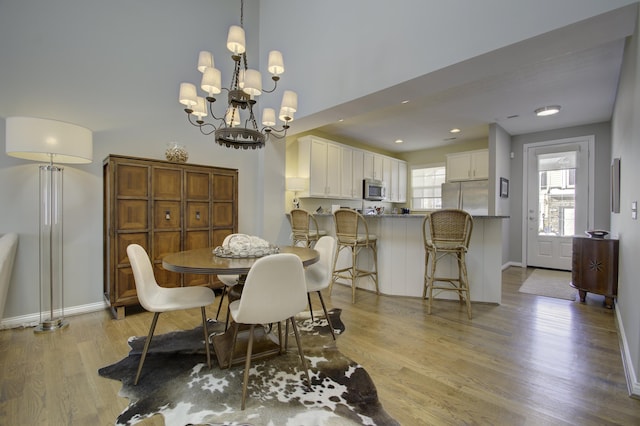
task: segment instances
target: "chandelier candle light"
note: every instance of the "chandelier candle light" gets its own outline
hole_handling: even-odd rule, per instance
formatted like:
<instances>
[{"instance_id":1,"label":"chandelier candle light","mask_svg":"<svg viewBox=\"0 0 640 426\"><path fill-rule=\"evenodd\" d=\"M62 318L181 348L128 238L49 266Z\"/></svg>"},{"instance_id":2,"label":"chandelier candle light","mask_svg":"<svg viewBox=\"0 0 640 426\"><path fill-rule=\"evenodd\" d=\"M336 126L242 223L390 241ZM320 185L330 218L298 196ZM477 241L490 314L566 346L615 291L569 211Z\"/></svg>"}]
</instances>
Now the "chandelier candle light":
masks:
<instances>
[{"instance_id":1,"label":"chandelier candle light","mask_svg":"<svg viewBox=\"0 0 640 426\"><path fill-rule=\"evenodd\" d=\"M247 149L262 148L270 135L280 138L284 138L297 109L297 94L289 89L284 92L278 117L284 123L281 128L276 128L275 109L265 107L262 113L262 129L259 129L254 112L255 98L263 93L271 93L275 91L284 67L282 53L278 51L270 51L267 68L274 83L272 90L262 90L262 78L260 72L248 67L246 54L245 33L243 27L243 4L241 0L241 13L240 26L234 25L230 27L227 40L227 47L234 62L234 70L229 88L223 88L221 84L221 72L214 65L213 55L206 50L199 53L197 69L202 73L202 78L200 88L206 93L205 97L198 96L196 86L191 83L180 83L179 102L184 105L190 123L198 127L203 134L208 135L214 133L215 141L222 146ZM224 115L218 118L214 113L215 95L220 94L223 90L228 91L228 101ZM205 123L205 117L210 116L214 119ZM245 117L241 118L241 110Z\"/></svg>"}]
</instances>

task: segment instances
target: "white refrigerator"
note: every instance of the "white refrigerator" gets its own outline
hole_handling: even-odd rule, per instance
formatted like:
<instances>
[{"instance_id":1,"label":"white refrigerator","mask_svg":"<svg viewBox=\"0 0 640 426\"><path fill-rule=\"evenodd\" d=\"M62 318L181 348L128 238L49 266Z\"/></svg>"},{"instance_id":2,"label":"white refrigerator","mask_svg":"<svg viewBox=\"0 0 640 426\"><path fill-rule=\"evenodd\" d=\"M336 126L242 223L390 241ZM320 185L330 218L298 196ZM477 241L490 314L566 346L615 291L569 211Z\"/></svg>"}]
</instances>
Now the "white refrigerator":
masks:
<instances>
[{"instance_id":1,"label":"white refrigerator","mask_svg":"<svg viewBox=\"0 0 640 426\"><path fill-rule=\"evenodd\" d=\"M488 180L478 180L476 181L468 181L443 183L441 195L442 199L442 209L451 208L464 210L473 215L488 215L488 201L489 193Z\"/></svg>"}]
</instances>

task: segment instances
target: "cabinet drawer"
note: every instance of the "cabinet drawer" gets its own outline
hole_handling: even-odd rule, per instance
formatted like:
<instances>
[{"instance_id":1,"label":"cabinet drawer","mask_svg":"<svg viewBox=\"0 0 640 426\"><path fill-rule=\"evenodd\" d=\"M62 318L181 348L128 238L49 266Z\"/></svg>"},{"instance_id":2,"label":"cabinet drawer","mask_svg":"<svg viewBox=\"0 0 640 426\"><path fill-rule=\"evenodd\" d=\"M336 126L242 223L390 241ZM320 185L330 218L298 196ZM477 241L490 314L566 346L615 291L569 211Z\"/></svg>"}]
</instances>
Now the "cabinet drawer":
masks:
<instances>
[{"instance_id":1,"label":"cabinet drawer","mask_svg":"<svg viewBox=\"0 0 640 426\"><path fill-rule=\"evenodd\" d=\"M187 221L186 228L200 228L209 226L209 203L192 202L187 202L187 213L186 217Z\"/></svg>"},{"instance_id":2,"label":"cabinet drawer","mask_svg":"<svg viewBox=\"0 0 640 426\"><path fill-rule=\"evenodd\" d=\"M120 230L144 230L148 228L148 202L145 200L119 200L117 207L117 228Z\"/></svg>"},{"instance_id":3,"label":"cabinet drawer","mask_svg":"<svg viewBox=\"0 0 640 426\"><path fill-rule=\"evenodd\" d=\"M180 202L176 201L156 201L154 204L154 229L175 229L180 228Z\"/></svg>"},{"instance_id":4,"label":"cabinet drawer","mask_svg":"<svg viewBox=\"0 0 640 426\"><path fill-rule=\"evenodd\" d=\"M148 186L148 172L149 168L145 166L119 164L117 165L116 186L117 190L116 197L146 197L149 195Z\"/></svg>"},{"instance_id":5,"label":"cabinet drawer","mask_svg":"<svg viewBox=\"0 0 640 426\"><path fill-rule=\"evenodd\" d=\"M148 235L147 233L119 233L117 237L116 254L116 265L128 265L130 264L128 256L126 251L129 244L137 244L148 250L149 246L147 241Z\"/></svg>"},{"instance_id":6,"label":"cabinet drawer","mask_svg":"<svg viewBox=\"0 0 640 426\"><path fill-rule=\"evenodd\" d=\"M213 197L215 200L230 201L235 201L235 197L236 185L234 176L220 175L213 175Z\"/></svg>"},{"instance_id":7,"label":"cabinet drawer","mask_svg":"<svg viewBox=\"0 0 640 426\"><path fill-rule=\"evenodd\" d=\"M186 172L186 195L187 199L192 200L208 200L210 196L209 183L209 173Z\"/></svg>"},{"instance_id":8,"label":"cabinet drawer","mask_svg":"<svg viewBox=\"0 0 640 426\"><path fill-rule=\"evenodd\" d=\"M166 231L164 232L155 232L153 238L153 245L154 261L161 262L162 258L172 253L181 251L181 231Z\"/></svg>"},{"instance_id":9,"label":"cabinet drawer","mask_svg":"<svg viewBox=\"0 0 640 426\"><path fill-rule=\"evenodd\" d=\"M173 199L179 200L181 196L182 171L178 169L171 169L154 167L153 172L153 194L154 198Z\"/></svg>"},{"instance_id":10,"label":"cabinet drawer","mask_svg":"<svg viewBox=\"0 0 640 426\"><path fill-rule=\"evenodd\" d=\"M213 206L212 219L213 223L215 227L230 227L234 225L234 203L230 202L215 202Z\"/></svg>"}]
</instances>

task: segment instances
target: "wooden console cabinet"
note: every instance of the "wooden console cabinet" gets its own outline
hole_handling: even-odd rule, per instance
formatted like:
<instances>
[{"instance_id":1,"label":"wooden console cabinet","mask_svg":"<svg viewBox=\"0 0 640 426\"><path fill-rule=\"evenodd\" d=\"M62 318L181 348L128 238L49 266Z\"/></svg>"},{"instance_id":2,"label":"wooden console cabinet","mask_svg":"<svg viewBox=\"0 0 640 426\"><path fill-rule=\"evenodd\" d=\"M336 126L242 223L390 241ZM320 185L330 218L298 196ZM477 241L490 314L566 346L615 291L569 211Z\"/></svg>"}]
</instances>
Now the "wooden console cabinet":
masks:
<instances>
[{"instance_id":1,"label":"wooden console cabinet","mask_svg":"<svg viewBox=\"0 0 640 426\"><path fill-rule=\"evenodd\" d=\"M103 162L104 242L104 278L103 286L105 297L108 301L116 318L124 318L125 307L138 304L134 278L126 252L127 245L137 243L146 249L152 261L156 278L160 285L173 287L200 285L215 287L221 285L215 276L173 273L162 268L162 258L168 254L179 251L221 245L226 235L237 232L238 212L237 198L238 174L236 169L221 168L113 155L109 155Z\"/></svg>"},{"instance_id":2,"label":"wooden console cabinet","mask_svg":"<svg viewBox=\"0 0 640 426\"><path fill-rule=\"evenodd\" d=\"M605 295L605 305L608 309L613 307L613 298L617 295L618 275L618 263L619 243L617 239L590 238L586 237L573 237L572 278L572 286L579 290L580 299L584 303L587 292Z\"/></svg>"}]
</instances>

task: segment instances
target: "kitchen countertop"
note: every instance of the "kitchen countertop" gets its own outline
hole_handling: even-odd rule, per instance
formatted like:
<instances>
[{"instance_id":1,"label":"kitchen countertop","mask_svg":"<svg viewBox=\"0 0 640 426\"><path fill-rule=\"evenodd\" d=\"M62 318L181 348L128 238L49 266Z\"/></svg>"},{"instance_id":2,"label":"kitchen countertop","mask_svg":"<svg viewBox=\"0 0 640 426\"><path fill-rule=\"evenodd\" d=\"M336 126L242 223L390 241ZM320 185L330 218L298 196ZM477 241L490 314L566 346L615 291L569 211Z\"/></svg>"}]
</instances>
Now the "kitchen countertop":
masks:
<instances>
[{"instance_id":1,"label":"kitchen countertop","mask_svg":"<svg viewBox=\"0 0 640 426\"><path fill-rule=\"evenodd\" d=\"M427 213L414 213L410 214L387 214L377 215L379 214L371 215L364 215L365 218L411 218L409 219L415 218L424 219ZM505 219L511 217L507 215L471 215L475 218L484 219L482 218L493 219L495 218L500 219ZM331 217L334 215L331 213L311 213L317 217ZM285 213L288 215L290 213Z\"/></svg>"}]
</instances>

